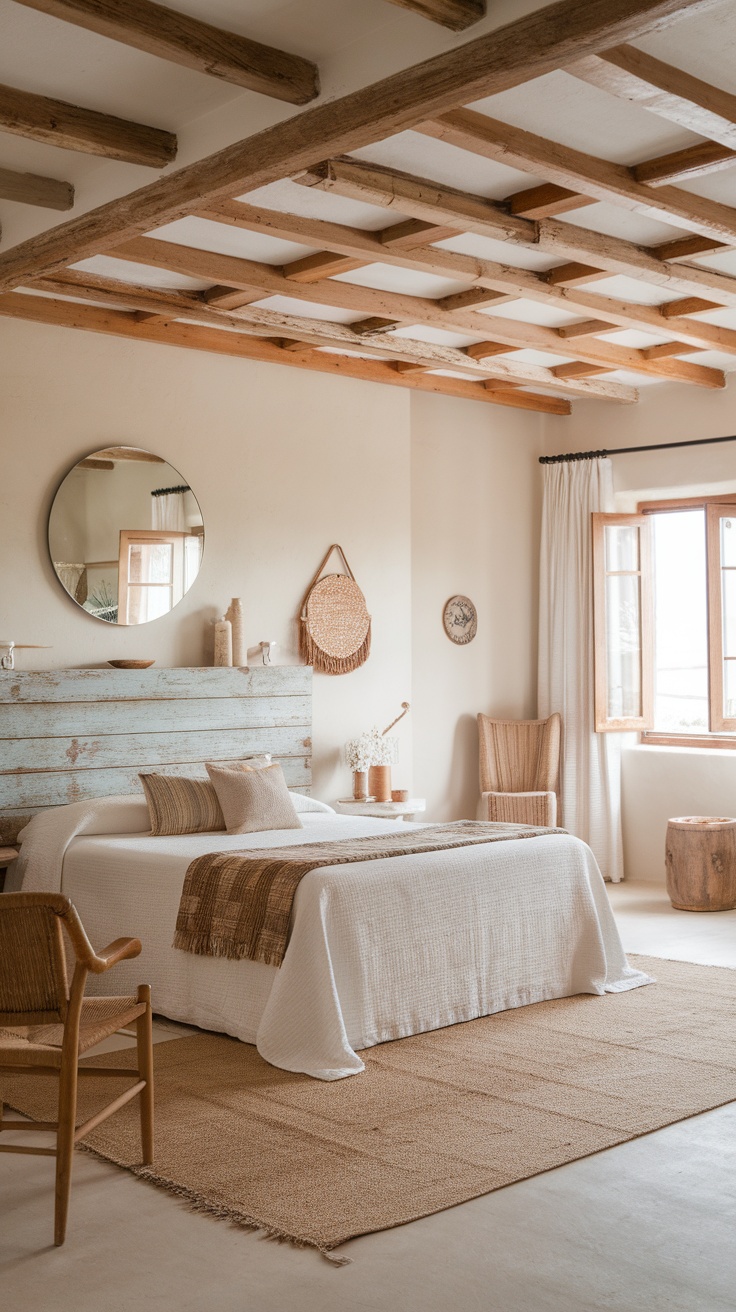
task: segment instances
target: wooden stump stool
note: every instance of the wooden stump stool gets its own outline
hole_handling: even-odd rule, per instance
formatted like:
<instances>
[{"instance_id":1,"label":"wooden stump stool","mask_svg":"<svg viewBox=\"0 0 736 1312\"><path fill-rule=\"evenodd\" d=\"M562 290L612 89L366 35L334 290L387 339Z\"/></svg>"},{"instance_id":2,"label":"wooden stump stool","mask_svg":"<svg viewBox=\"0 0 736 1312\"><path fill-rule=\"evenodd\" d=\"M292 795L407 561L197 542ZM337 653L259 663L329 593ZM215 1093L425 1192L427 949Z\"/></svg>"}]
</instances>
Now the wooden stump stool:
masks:
<instances>
[{"instance_id":1,"label":"wooden stump stool","mask_svg":"<svg viewBox=\"0 0 736 1312\"><path fill-rule=\"evenodd\" d=\"M736 908L736 818L689 816L670 819L668 823L666 845L667 892L674 908L690 911L722 911Z\"/></svg>"}]
</instances>

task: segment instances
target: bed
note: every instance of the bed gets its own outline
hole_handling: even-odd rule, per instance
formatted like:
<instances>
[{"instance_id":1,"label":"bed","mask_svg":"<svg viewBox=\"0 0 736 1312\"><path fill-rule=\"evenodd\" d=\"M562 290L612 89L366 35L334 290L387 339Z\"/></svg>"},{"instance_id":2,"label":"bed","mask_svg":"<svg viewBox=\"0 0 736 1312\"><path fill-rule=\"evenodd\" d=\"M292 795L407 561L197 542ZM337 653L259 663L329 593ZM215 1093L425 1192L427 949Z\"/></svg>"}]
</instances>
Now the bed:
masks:
<instances>
[{"instance_id":1,"label":"bed","mask_svg":"<svg viewBox=\"0 0 736 1312\"><path fill-rule=\"evenodd\" d=\"M626 963L601 875L588 847L573 837L559 834L315 869L301 880L294 902L289 944L282 967L197 956L173 949L172 940L184 875L191 861L206 852L282 846L406 829L404 823L338 815L299 791L302 829L229 836L223 833L152 838L135 771L122 795L105 797L100 779L87 782L91 795L63 806L39 809L21 834L22 847L14 879L29 889L60 889L72 898L94 943L125 933L139 934L145 947L141 959L117 968L117 990L144 978L152 984L155 1010L168 1017L226 1033L253 1044L271 1064L329 1081L356 1074L364 1068L358 1052L375 1044L549 998L630 989L650 981ZM272 724L266 724L245 750L273 750ZM148 705L149 732L141 731L139 758L163 750L144 746L158 711ZM270 720L277 712L251 708L233 714ZM267 670L269 700L275 702L278 673ZM161 763L193 774L202 762ZM24 796L40 801L42 784L38 780ZM251 679L248 698L259 700L263 693ZM98 766L83 775L105 774L108 767ZM136 722L128 701L125 725ZM193 682L201 694L205 679ZM222 706L211 718L223 720ZM309 769L299 756L302 775Z\"/></svg>"}]
</instances>

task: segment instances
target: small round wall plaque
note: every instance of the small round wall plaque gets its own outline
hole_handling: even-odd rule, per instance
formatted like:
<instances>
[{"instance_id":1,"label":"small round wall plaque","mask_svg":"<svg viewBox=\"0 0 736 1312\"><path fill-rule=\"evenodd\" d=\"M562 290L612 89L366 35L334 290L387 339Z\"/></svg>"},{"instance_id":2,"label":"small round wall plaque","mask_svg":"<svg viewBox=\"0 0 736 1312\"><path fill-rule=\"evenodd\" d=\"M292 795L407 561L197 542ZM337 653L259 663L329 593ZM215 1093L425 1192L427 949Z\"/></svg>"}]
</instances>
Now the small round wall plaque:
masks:
<instances>
[{"instance_id":1,"label":"small round wall plaque","mask_svg":"<svg viewBox=\"0 0 736 1312\"><path fill-rule=\"evenodd\" d=\"M477 632L477 614L475 606L467 596L457 595L450 598L444 607L443 620L445 631L450 640L459 645L465 645L473 640Z\"/></svg>"}]
</instances>

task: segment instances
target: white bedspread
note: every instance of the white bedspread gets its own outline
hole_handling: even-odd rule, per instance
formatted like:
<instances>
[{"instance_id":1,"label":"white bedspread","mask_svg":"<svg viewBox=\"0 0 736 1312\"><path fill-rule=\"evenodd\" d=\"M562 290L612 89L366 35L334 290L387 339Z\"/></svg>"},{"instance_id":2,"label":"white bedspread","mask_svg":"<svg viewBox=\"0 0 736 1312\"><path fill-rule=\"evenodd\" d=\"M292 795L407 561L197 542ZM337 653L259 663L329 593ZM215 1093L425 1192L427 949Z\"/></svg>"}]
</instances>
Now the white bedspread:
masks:
<instances>
[{"instance_id":1,"label":"white bedspread","mask_svg":"<svg viewBox=\"0 0 736 1312\"><path fill-rule=\"evenodd\" d=\"M142 980L152 984L154 1009L167 1017L226 1033L256 1045L264 1058L278 1067L334 1080L363 1070L358 1049L544 999L629 989L651 981L626 963L601 875L590 849L578 839L557 835L318 869L303 877L295 899L290 941L282 967L202 957L175 950L171 946L184 874L191 860L207 851L266 847L351 837L406 827L395 822L335 815L327 810L302 815L305 829L230 836L218 834L158 838L130 831L141 803L109 809L99 827L118 826L117 833L95 833L95 817L79 805L41 814L25 833L20 864L24 889L62 889L74 902L96 947L122 934L136 934L144 944L142 957L116 967L103 986L122 993Z\"/></svg>"}]
</instances>

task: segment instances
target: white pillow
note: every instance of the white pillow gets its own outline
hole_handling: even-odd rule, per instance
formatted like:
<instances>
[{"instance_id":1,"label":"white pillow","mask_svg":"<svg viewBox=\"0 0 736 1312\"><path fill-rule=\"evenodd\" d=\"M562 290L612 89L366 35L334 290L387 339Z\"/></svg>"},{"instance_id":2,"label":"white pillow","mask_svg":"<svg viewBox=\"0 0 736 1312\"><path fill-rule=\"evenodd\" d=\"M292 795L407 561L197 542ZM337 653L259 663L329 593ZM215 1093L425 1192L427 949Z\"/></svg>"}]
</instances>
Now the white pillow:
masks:
<instances>
[{"instance_id":1,"label":"white pillow","mask_svg":"<svg viewBox=\"0 0 736 1312\"><path fill-rule=\"evenodd\" d=\"M326 804L308 796L293 792L290 789L290 794L294 803L294 806L297 813L320 812L335 815L335 809Z\"/></svg>"}]
</instances>

